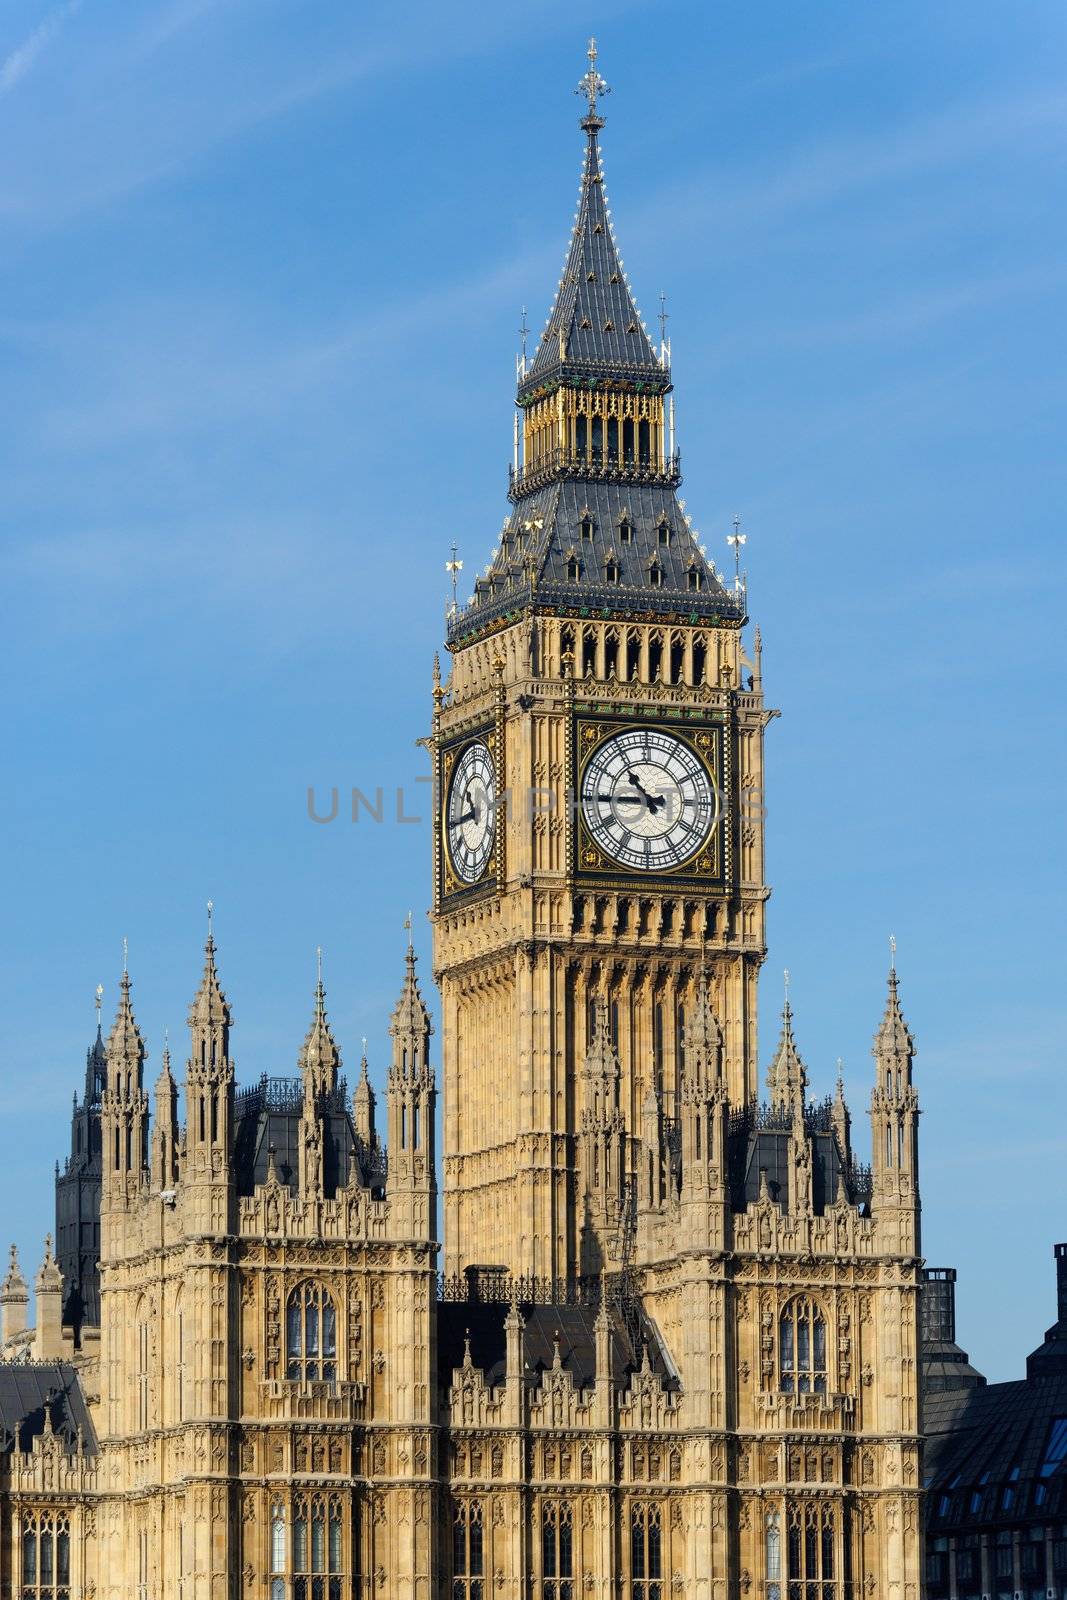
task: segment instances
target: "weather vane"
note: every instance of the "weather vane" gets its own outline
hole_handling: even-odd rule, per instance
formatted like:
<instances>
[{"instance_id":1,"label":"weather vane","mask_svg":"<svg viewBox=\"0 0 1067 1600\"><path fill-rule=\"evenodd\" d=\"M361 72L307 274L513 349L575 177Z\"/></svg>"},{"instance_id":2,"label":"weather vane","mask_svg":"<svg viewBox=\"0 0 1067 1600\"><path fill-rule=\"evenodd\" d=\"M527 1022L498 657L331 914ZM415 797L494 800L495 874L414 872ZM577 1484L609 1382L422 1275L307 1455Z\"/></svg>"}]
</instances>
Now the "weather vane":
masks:
<instances>
[{"instance_id":1,"label":"weather vane","mask_svg":"<svg viewBox=\"0 0 1067 1600\"><path fill-rule=\"evenodd\" d=\"M598 54L595 38L591 38L587 52L590 65L588 70L581 80L575 91L577 95L586 97L588 101L588 117L598 121L597 100L611 92L610 87L597 71L596 64Z\"/></svg>"},{"instance_id":2,"label":"weather vane","mask_svg":"<svg viewBox=\"0 0 1067 1600\"><path fill-rule=\"evenodd\" d=\"M208 935L209 939L213 938L213 912L214 908L212 900L208 900L207 904L208 924Z\"/></svg>"},{"instance_id":3,"label":"weather vane","mask_svg":"<svg viewBox=\"0 0 1067 1600\"><path fill-rule=\"evenodd\" d=\"M408 932L408 949L413 949L413 913L409 911L403 923L403 928Z\"/></svg>"},{"instance_id":4,"label":"weather vane","mask_svg":"<svg viewBox=\"0 0 1067 1600\"><path fill-rule=\"evenodd\" d=\"M746 536L740 533L741 518L736 514L733 519L734 534L727 536L727 543L733 547L735 559L735 589L740 587L740 549L747 543Z\"/></svg>"},{"instance_id":5,"label":"weather vane","mask_svg":"<svg viewBox=\"0 0 1067 1600\"><path fill-rule=\"evenodd\" d=\"M128 969L128 941L125 936L123 939L123 972L124 976L127 975Z\"/></svg>"},{"instance_id":6,"label":"weather vane","mask_svg":"<svg viewBox=\"0 0 1067 1600\"><path fill-rule=\"evenodd\" d=\"M661 291L659 296L660 304L660 310L658 314L658 319L660 324L661 338L661 344L665 344L666 340L666 324L669 319L669 314L666 309L667 297L665 292Z\"/></svg>"},{"instance_id":7,"label":"weather vane","mask_svg":"<svg viewBox=\"0 0 1067 1600\"><path fill-rule=\"evenodd\" d=\"M445 570L451 575L452 589L452 613L454 614L458 607L457 589L459 572L463 569L463 562L457 558L457 543L453 541L451 547L451 560L445 563Z\"/></svg>"},{"instance_id":8,"label":"weather vane","mask_svg":"<svg viewBox=\"0 0 1067 1600\"><path fill-rule=\"evenodd\" d=\"M530 331L527 320L527 309L523 305L521 313L521 320L519 332L521 343L521 352L522 368L524 375L526 370L527 350L527 342L529 331Z\"/></svg>"},{"instance_id":9,"label":"weather vane","mask_svg":"<svg viewBox=\"0 0 1067 1600\"><path fill-rule=\"evenodd\" d=\"M95 1003L97 1019L98 1031L101 1025L101 1004L104 991L103 985L98 983L95 993Z\"/></svg>"},{"instance_id":10,"label":"weather vane","mask_svg":"<svg viewBox=\"0 0 1067 1600\"><path fill-rule=\"evenodd\" d=\"M318 945L316 950L317 964L317 979L318 985L321 989L322 981L322 947Z\"/></svg>"},{"instance_id":11,"label":"weather vane","mask_svg":"<svg viewBox=\"0 0 1067 1600\"><path fill-rule=\"evenodd\" d=\"M790 972L787 967L783 972L784 982L784 996L786 1007L789 1003Z\"/></svg>"},{"instance_id":12,"label":"weather vane","mask_svg":"<svg viewBox=\"0 0 1067 1600\"><path fill-rule=\"evenodd\" d=\"M895 968L897 944L895 935L891 934L889 942L890 946L891 962L891 971L895 972Z\"/></svg>"}]
</instances>

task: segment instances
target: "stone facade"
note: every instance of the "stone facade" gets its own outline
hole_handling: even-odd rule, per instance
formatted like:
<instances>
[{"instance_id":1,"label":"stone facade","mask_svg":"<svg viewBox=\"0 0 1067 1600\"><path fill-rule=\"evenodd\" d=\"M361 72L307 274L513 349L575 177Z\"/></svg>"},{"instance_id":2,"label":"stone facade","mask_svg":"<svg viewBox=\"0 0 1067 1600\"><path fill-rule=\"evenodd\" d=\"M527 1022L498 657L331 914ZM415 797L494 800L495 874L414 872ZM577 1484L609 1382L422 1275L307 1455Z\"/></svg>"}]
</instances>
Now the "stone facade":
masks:
<instances>
[{"instance_id":1,"label":"stone facade","mask_svg":"<svg viewBox=\"0 0 1067 1600\"><path fill-rule=\"evenodd\" d=\"M757 1057L757 981L765 950L763 695L759 636L746 645L744 589L715 573L679 501L668 348L652 349L618 260L603 188L594 57L579 213L558 298L534 362L521 368L511 517L471 603L450 616L450 674L434 673L434 973L441 995L444 1259L438 1279L436 1111L429 1022L410 949L392 1028L383 1142L366 1069L349 1097L320 982L296 1078L237 1091L213 937L190 1014L183 1113L166 1051L151 1111L126 973L100 1084L100 1328L61 1326L62 1277L48 1256L30 1337L15 1265L4 1286L5 1353L78 1388L92 1425L76 1427L49 1394L37 1427L18 1417L0 1462L2 1592L27 1599L324 1600L578 1600L579 1594L703 1600L919 1600L921 1586L918 1306L920 1259L916 1088L895 970L875 1040L871 1167L856 1161L844 1095L813 1104L787 1003L762 1102Z\"/></svg>"}]
</instances>

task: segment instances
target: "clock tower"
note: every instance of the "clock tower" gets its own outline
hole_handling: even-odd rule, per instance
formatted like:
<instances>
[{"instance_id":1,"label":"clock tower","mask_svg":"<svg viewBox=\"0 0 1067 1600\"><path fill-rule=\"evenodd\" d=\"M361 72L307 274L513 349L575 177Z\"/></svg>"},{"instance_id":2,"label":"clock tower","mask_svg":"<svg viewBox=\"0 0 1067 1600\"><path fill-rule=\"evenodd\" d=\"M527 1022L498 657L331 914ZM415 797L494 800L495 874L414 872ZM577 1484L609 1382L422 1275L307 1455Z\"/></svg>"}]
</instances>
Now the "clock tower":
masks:
<instances>
[{"instance_id":1,"label":"clock tower","mask_svg":"<svg viewBox=\"0 0 1067 1600\"><path fill-rule=\"evenodd\" d=\"M442 999L446 1272L493 1268L556 1285L621 1270L641 1252L640 1212L657 1206L680 1159L686 1062L714 1027L721 1090L736 1107L757 1095L756 987L765 947L762 808L764 723L758 641L745 653L745 589L715 573L680 499L669 344L650 340L620 259L606 195L598 101L606 91L591 50L578 212L554 303L532 361L520 361L509 517L470 601L449 616L447 682L435 681L434 962Z\"/></svg>"}]
</instances>

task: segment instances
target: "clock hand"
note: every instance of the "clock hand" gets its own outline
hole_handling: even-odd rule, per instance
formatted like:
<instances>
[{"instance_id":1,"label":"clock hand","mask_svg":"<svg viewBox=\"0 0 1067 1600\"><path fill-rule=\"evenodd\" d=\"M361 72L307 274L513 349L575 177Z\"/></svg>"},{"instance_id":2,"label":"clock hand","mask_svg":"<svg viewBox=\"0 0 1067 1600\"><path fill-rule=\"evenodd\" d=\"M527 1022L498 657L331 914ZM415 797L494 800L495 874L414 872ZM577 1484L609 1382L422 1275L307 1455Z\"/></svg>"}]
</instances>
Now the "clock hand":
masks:
<instances>
[{"instance_id":1,"label":"clock hand","mask_svg":"<svg viewBox=\"0 0 1067 1600\"><path fill-rule=\"evenodd\" d=\"M665 795L654 796L648 793L637 776L633 771L628 771L628 776L646 802L650 812L654 813L665 804Z\"/></svg>"},{"instance_id":2,"label":"clock hand","mask_svg":"<svg viewBox=\"0 0 1067 1600\"><path fill-rule=\"evenodd\" d=\"M646 797L639 795L629 795L621 793L600 793L595 797L599 801L615 802L641 805Z\"/></svg>"},{"instance_id":3,"label":"clock hand","mask_svg":"<svg viewBox=\"0 0 1067 1600\"><path fill-rule=\"evenodd\" d=\"M473 808L454 819L454 826L459 826L469 821L473 821L477 822L479 814L477 810Z\"/></svg>"}]
</instances>

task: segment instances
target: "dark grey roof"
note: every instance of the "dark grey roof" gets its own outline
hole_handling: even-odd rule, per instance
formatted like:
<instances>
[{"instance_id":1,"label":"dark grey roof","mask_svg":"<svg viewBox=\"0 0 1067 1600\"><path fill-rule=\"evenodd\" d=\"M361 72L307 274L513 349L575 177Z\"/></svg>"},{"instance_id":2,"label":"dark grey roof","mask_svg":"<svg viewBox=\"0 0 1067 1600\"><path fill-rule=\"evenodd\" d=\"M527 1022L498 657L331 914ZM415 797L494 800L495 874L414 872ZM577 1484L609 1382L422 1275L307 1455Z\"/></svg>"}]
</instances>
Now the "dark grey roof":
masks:
<instances>
[{"instance_id":1,"label":"dark grey roof","mask_svg":"<svg viewBox=\"0 0 1067 1600\"><path fill-rule=\"evenodd\" d=\"M724 589L699 545L671 488L664 484L599 481L574 474L558 479L521 498L506 522L487 574L476 581L474 602L456 615L449 627L450 644L484 628L494 620L532 605L559 610L584 607L587 615L629 614L742 619L745 615L745 592ZM618 564L618 582L608 582L609 557ZM654 587L649 574L653 561L660 567L661 583ZM631 527L631 543L623 544L620 529L625 520ZM569 575L571 553L580 567L577 581ZM583 538L582 521L592 524L592 539ZM698 574L700 589L690 589L690 570ZM661 545L659 529L666 526L670 543Z\"/></svg>"},{"instance_id":2,"label":"dark grey roof","mask_svg":"<svg viewBox=\"0 0 1067 1600\"><path fill-rule=\"evenodd\" d=\"M580 1388L589 1388L596 1380L596 1310L585 1305L519 1304L524 1321L523 1344L527 1380L535 1382L553 1365L555 1340L558 1334L561 1363ZM465 1341L469 1334L472 1364L483 1371L491 1386L503 1385L506 1374L506 1342L505 1321L509 1308L505 1302L441 1301L438 1306L437 1325L438 1379L444 1389L451 1385L453 1370L463 1366ZM641 1352L635 1352L624 1318L612 1313L612 1368L617 1385L625 1388L630 1374L640 1366ZM653 1330L648 1328L649 1364L662 1377L669 1376Z\"/></svg>"},{"instance_id":3,"label":"dark grey roof","mask_svg":"<svg viewBox=\"0 0 1067 1600\"><path fill-rule=\"evenodd\" d=\"M80 1429L86 1450L95 1453L97 1448L95 1434L76 1370L66 1362L50 1363L0 1363L0 1453L31 1448L33 1439L45 1431L47 1409L54 1431L73 1449Z\"/></svg>"},{"instance_id":4,"label":"dark grey roof","mask_svg":"<svg viewBox=\"0 0 1067 1600\"><path fill-rule=\"evenodd\" d=\"M248 1195L267 1180L270 1168L270 1151L273 1146L276 1172L281 1182L296 1193L299 1170L299 1138L304 1089L300 1078L262 1078L256 1086L238 1092L236 1100L236 1126L234 1166L238 1194ZM323 1180L327 1199L348 1184L353 1162L359 1163L359 1143L347 1109L347 1088L342 1078L336 1090L323 1101L321 1111L324 1131L323 1148Z\"/></svg>"},{"instance_id":5,"label":"dark grey roof","mask_svg":"<svg viewBox=\"0 0 1067 1600\"><path fill-rule=\"evenodd\" d=\"M640 315L625 279L609 218L602 163L597 138L601 120L595 117L583 121L587 136L577 216L560 285L545 329L521 392L535 388L561 367L606 369L632 375L643 372L656 376L663 388L670 382L642 325Z\"/></svg>"},{"instance_id":6,"label":"dark grey roof","mask_svg":"<svg viewBox=\"0 0 1067 1600\"><path fill-rule=\"evenodd\" d=\"M928 1503L928 1531L932 1535L960 1527L998 1527L1067 1515L1067 1452L1055 1461L1055 1443L1064 1441L1056 1423L1067 1427L1067 1374L932 1394L923 1399L923 1428L926 1435L925 1476L930 1492Z\"/></svg>"},{"instance_id":7,"label":"dark grey roof","mask_svg":"<svg viewBox=\"0 0 1067 1600\"><path fill-rule=\"evenodd\" d=\"M753 1105L731 1117L729 1152L732 1207L740 1213L760 1197L761 1174L765 1174L769 1198L788 1208L792 1113L782 1108ZM822 1215L837 1197L839 1184L850 1204L865 1206L870 1200L869 1169L844 1161L831 1125L830 1101L806 1105L805 1120L812 1153L812 1204L815 1215Z\"/></svg>"}]
</instances>

